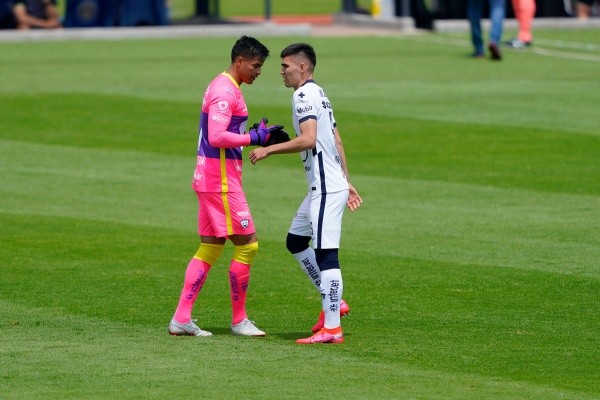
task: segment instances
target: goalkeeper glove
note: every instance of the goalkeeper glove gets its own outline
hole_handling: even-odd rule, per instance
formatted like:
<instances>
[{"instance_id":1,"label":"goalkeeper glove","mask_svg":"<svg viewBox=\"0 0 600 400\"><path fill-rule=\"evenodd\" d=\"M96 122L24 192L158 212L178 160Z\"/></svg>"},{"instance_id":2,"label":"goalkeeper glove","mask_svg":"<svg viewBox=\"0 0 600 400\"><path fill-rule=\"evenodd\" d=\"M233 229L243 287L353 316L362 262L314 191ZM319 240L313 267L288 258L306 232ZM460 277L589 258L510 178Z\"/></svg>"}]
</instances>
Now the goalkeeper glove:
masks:
<instances>
[{"instance_id":1,"label":"goalkeeper glove","mask_svg":"<svg viewBox=\"0 0 600 400\"><path fill-rule=\"evenodd\" d=\"M264 146L269 139L271 134L267 127L265 123L266 119L262 119L260 124L255 124L249 131L250 136L251 140L250 141L250 145Z\"/></svg>"}]
</instances>

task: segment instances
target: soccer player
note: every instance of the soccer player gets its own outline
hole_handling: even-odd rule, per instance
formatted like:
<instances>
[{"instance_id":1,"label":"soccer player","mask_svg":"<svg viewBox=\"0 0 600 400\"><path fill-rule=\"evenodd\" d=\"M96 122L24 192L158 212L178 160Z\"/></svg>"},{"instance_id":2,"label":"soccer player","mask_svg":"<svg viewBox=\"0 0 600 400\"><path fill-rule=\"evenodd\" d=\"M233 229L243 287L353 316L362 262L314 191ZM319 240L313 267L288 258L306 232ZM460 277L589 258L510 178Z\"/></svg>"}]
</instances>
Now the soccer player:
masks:
<instances>
[{"instance_id":1,"label":"soccer player","mask_svg":"<svg viewBox=\"0 0 600 400\"><path fill-rule=\"evenodd\" d=\"M192 308L212 266L222 253L227 238L236 246L229 270L232 311L231 333L235 335L252 336L264 336L265 332L258 329L246 315L246 294L249 282L251 263L258 250L258 241L252 217L242 187L242 147L249 145L264 145L270 134L263 123L256 129L244 134L249 112L240 88L243 83L251 85L261 73L261 69L270 51L254 37L242 36L234 45L231 51L231 63L227 70L214 78L205 91L201 109L197 161L192 185L197 195L199 204L198 219L198 230L200 237L200 247L187 266L182 290L176 311L168 326L168 332L173 335L212 336L210 332L201 329L191 320Z\"/></svg>"},{"instance_id":2,"label":"soccer player","mask_svg":"<svg viewBox=\"0 0 600 400\"><path fill-rule=\"evenodd\" d=\"M338 257L343 211L346 206L353 211L361 205L362 200L355 188L350 184L343 145L335 120L332 106L324 91L313 79L317 56L312 46L304 43L294 43L281 51L281 73L285 86L294 89L292 104L293 124L296 134L295 138L287 142L254 149L248 154L253 165L273 154L300 153L308 185L308 192L291 223L286 242L287 249L292 253L321 294L323 310L312 336L297 340L298 344L339 343L344 342L340 316L349 310L342 299L343 283Z\"/></svg>"}]
</instances>

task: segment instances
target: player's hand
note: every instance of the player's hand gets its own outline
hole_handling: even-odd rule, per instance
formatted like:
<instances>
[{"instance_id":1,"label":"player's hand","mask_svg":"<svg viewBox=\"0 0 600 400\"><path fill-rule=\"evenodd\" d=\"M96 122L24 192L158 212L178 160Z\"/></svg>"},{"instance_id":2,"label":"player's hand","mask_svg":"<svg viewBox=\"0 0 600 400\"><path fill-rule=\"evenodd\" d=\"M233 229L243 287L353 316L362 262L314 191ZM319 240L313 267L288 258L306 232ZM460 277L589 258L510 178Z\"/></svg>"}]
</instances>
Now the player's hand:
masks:
<instances>
[{"instance_id":1,"label":"player's hand","mask_svg":"<svg viewBox=\"0 0 600 400\"><path fill-rule=\"evenodd\" d=\"M249 134L251 139L250 141L250 145L260 146L264 146L270 138L270 131L266 126L265 119L263 119L258 126L254 126L249 130Z\"/></svg>"},{"instance_id":2,"label":"player's hand","mask_svg":"<svg viewBox=\"0 0 600 400\"><path fill-rule=\"evenodd\" d=\"M252 164L254 165L259 161L268 157L269 155L269 150L265 147L260 147L253 149L249 154L249 158Z\"/></svg>"},{"instance_id":3,"label":"player's hand","mask_svg":"<svg viewBox=\"0 0 600 400\"><path fill-rule=\"evenodd\" d=\"M265 142L264 148L274 144L282 143L290 141L289 134L284 130L284 126L280 125L272 125L267 128L270 133L270 137L266 143Z\"/></svg>"},{"instance_id":4,"label":"player's hand","mask_svg":"<svg viewBox=\"0 0 600 400\"><path fill-rule=\"evenodd\" d=\"M347 202L347 206L351 211L355 211L356 210L360 207L362 203L362 199L355 188L350 184L349 185L349 196Z\"/></svg>"}]
</instances>

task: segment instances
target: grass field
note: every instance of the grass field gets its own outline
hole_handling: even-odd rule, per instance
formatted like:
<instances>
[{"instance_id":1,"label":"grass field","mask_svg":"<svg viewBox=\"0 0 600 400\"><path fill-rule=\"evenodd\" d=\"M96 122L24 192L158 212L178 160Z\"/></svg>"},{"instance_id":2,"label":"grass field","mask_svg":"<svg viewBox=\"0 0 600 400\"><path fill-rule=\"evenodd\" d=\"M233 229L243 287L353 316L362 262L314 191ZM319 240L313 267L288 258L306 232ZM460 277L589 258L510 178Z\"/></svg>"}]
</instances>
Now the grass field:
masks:
<instances>
[{"instance_id":1,"label":"grass field","mask_svg":"<svg viewBox=\"0 0 600 400\"><path fill-rule=\"evenodd\" d=\"M600 269L598 262L600 251L600 31L538 30L533 50L506 53L502 63L470 59L467 34L356 38L261 38L273 52L256 84L244 88L251 121L266 116L289 127L291 92L280 83L278 51L294 39L311 41L319 57L316 79L328 90L345 143L352 180L365 199L362 209L345 217L340 257L351 315L343 321L346 341L343 345L299 347L294 340L307 335L319 311L319 298L284 247L288 224L305 190L300 161L296 155L273 157L256 166L245 163L245 186L260 238L260 251L255 261L248 299L249 314L269 336L260 339L231 337L227 266L233 248L229 244L201 292L194 314L202 327L216 334L211 338L170 337L165 331L179 296L185 266L199 244L195 232L196 201L190 185L195 156L199 104L206 84L226 66L234 38L0 43L0 399L87 399L186 398L231 399L600 399Z\"/></svg>"},{"instance_id":2,"label":"grass field","mask_svg":"<svg viewBox=\"0 0 600 400\"><path fill-rule=\"evenodd\" d=\"M339 12L342 7L342 0L304 0L299 2L295 2L287 0L271 0L271 11L273 15L279 15L300 14L304 15L321 14L331 14ZM265 9L265 0L219 0L219 15L225 18L236 16L259 15L264 15ZM175 19L189 16L194 14L195 10L195 0L169 0L169 4L172 14ZM370 11L371 4L371 0L357 0L357 7Z\"/></svg>"}]
</instances>

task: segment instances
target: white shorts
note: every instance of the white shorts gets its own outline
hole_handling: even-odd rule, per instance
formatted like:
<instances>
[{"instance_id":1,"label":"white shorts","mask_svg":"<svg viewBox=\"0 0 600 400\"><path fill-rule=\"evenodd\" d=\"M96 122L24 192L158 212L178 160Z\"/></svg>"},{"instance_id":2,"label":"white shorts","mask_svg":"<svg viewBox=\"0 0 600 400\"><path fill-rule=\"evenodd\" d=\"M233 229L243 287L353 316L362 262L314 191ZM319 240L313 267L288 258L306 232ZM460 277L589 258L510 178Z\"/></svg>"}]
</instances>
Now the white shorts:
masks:
<instances>
[{"instance_id":1,"label":"white shorts","mask_svg":"<svg viewBox=\"0 0 600 400\"><path fill-rule=\"evenodd\" d=\"M340 244L342 221L343 214L349 195L349 190L324 194L318 193L317 194L309 193L304 199L292 221L289 233L301 236L308 236L312 237L312 247L316 249L338 249Z\"/></svg>"}]
</instances>

